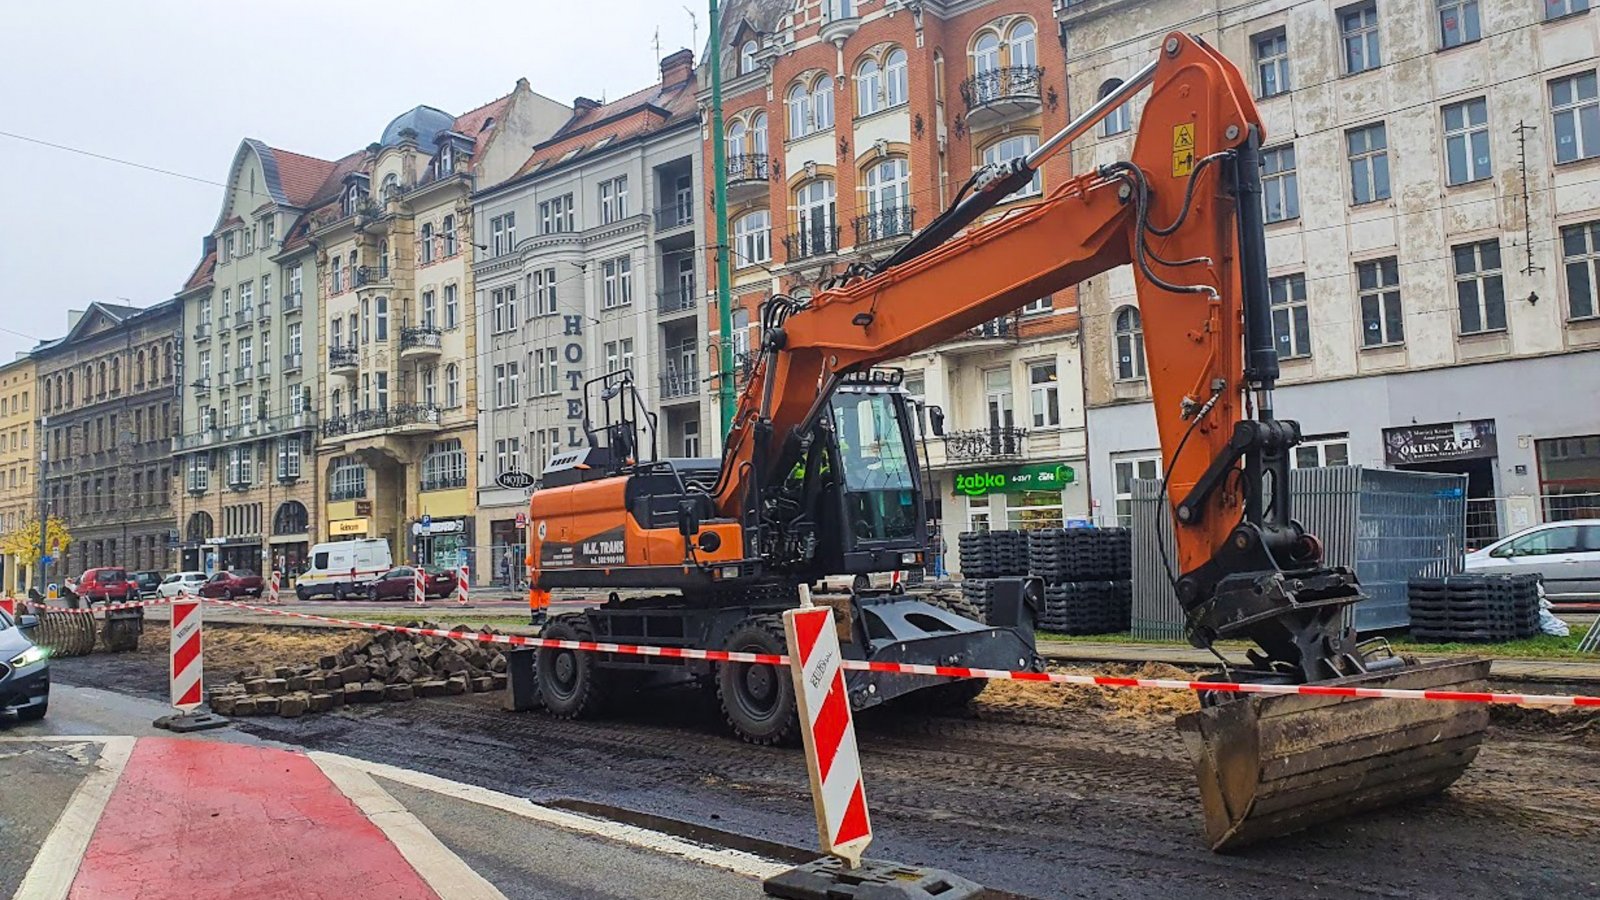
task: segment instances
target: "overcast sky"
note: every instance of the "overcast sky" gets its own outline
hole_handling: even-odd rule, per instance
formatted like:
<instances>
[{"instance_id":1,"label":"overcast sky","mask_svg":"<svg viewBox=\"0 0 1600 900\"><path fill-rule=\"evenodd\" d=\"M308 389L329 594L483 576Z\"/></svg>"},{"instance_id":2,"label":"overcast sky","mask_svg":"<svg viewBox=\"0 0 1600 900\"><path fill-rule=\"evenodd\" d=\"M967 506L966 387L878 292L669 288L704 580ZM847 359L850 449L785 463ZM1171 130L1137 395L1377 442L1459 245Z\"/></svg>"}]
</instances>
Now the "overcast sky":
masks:
<instances>
[{"instance_id":1,"label":"overcast sky","mask_svg":"<svg viewBox=\"0 0 1600 900\"><path fill-rule=\"evenodd\" d=\"M656 30L663 55L707 38L705 0L690 0L698 32L680 0L387 0L380 2L280 0L270 3L209 3L166 0L75 0L71 2L7 3L0 38L0 131L189 175L198 181L131 167L0 135L0 361L65 331L67 311L97 299L147 305L173 296L198 260L201 237L216 221L222 181L243 137L330 160L373 143L394 115L423 103L457 114L509 92L522 75L539 92L568 105L575 96L615 98L657 81Z\"/></svg>"}]
</instances>

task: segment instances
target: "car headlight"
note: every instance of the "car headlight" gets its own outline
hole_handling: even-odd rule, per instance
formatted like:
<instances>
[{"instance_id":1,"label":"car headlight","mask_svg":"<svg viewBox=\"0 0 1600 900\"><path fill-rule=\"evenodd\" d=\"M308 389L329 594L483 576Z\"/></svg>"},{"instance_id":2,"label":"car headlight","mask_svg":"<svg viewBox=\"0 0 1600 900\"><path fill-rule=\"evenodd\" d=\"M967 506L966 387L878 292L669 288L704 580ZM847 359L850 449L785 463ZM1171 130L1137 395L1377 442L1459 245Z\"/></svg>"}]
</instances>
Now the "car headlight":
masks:
<instances>
[{"instance_id":1,"label":"car headlight","mask_svg":"<svg viewBox=\"0 0 1600 900\"><path fill-rule=\"evenodd\" d=\"M10 665L15 668L22 668L48 660L48 653L44 648L37 646L32 646L10 660Z\"/></svg>"}]
</instances>

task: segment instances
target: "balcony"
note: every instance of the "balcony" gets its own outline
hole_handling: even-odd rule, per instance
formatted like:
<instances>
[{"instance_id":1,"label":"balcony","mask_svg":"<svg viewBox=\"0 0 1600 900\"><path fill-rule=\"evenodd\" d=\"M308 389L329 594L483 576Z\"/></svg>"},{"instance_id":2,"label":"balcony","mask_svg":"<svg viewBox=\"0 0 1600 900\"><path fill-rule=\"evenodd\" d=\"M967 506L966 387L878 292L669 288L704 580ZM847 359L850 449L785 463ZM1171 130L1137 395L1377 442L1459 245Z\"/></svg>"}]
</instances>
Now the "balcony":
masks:
<instances>
[{"instance_id":1,"label":"balcony","mask_svg":"<svg viewBox=\"0 0 1600 900\"><path fill-rule=\"evenodd\" d=\"M212 327L210 321L204 321L196 324L193 333L194 340L201 341L210 340Z\"/></svg>"},{"instance_id":2,"label":"balcony","mask_svg":"<svg viewBox=\"0 0 1600 900\"><path fill-rule=\"evenodd\" d=\"M303 354L298 352L284 354L283 363L283 372L286 374L299 371L303 366Z\"/></svg>"},{"instance_id":3,"label":"balcony","mask_svg":"<svg viewBox=\"0 0 1600 900\"><path fill-rule=\"evenodd\" d=\"M420 482L419 489L424 492L467 488L467 478L463 473L453 475L439 475L423 478Z\"/></svg>"},{"instance_id":4,"label":"balcony","mask_svg":"<svg viewBox=\"0 0 1600 900\"><path fill-rule=\"evenodd\" d=\"M365 499L367 495L366 485L364 483L351 485L338 485L330 487L328 493L328 501L340 501Z\"/></svg>"},{"instance_id":5,"label":"balcony","mask_svg":"<svg viewBox=\"0 0 1600 900\"><path fill-rule=\"evenodd\" d=\"M819 30L819 37L825 42L840 46L859 29L862 19L855 5L861 0L831 0L827 5L825 20Z\"/></svg>"},{"instance_id":6,"label":"balcony","mask_svg":"<svg viewBox=\"0 0 1600 900\"><path fill-rule=\"evenodd\" d=\"M672 315L695 311L697 307L697 297L692 287L679 285L658 291L658 312L662 315Z\"/></svg>"},{"instance_id":7,"label":"balcony","mask_svg":"<svg viewBox=\"0 0 1600 900\"><path fill-rule=\"evenodd\" d=\"M231 312L224 312L218 316L216 324L219 330L226 330L232 327L233 321Z\"/></svg>"},{"instance_id":8,"label":"balcony","mask_svg":"<svg viewBox=\"0 0 1600 900\"><path fill-rule=\"evenodd\" d=\"M270 362L264 358L260 363L256 364L256 378L263 380L270 378L271 372Z\"/></svg>"},{"instance_id":9,"label":"balcony","mask_svg":"<svg viewBox=\"0 0 1600 900\"><path fill-rule=\"evenodd\" d=\"M255 307L251 305L240 306L235 320L238 327L246 327L254 320L255 314Z\"/></svg>"},{"instance_id":10,"label":"balcony","mask_svg":"<svg viewBox=\"0 0 1600 900\"><path fill-rule=\"evenodd\" d=\"M235 368L234 373L234 385L240 385L247 383L253 376L253 366L249 364L243 364Z\"/></svg>"},{"instance_id":11,"label":"balcony","mask_svg":"<svg viewBox=\"0 0 1600 900\"><path fill-rule=\"evenodd\" d=\"M730 204L744 203L766 195L768 191L768 182L770 175L770 164L767 154L746 154L728 158L726 163L727 183L726 187L727 199Z\"/></svg>"},{"instance_id":12,"label":"balcony","mask_svg":"<svg viewBox=\"0 0 1600 900\"><path fill-rule=\"evenodd\" d=\"M661 397L662 401L697 397L701 391L697 367L692 367L681 371L670 371L660 376L661 386ZM669 368L666 364L662 364L664 372Z\"/></svg>"},{"instance_id":13,"label":"balcony","mask_svg":"<svg viewBox=\"0 0 1600 900\"><path fill-rule=\"evenodd\" d=\"M1000 124L1021 116L1037 113L1041 107L1041 86L1044 68L1033 66L1018 66L993 69L975 74L961 83L960 90L967 109L966 120L969 130L977 131Z\"/></svg>"},{"instance_id":14,"label":"balcony","mask_svg":"<svg viewBox=\"0 0 1600 900\"><path fill-rule=\"evenodd\" d=\"M267 302L262 302L257 309L257 319L258 323L265 324L270 321L272 313L272 308L271 304Z\"/></svg>"},{"instance_id":15,"label":"balcony","mask_svg":"<svg viewBox=\"0 0 1600 900\"><path fill-rule=\"evenodd\" d=\"M1026 429L1007 427L952 432L944 436L946 460L951 463L982 462L1023 458L1025 451Z\"/></svg>"},{"instance_id":16,"label":"balcony","mask_svg":"<svg viewBox=\"0 0 1600 900\"><path fill-rule=\"evenodd\" d=\"M442 353L442 333L440 329L431 327L409 327L401 329L400 340L400 354L402 359L418 359L436 357Z\"/></svg>"},{"instance_id":17,"label":"balcony","mask_svg":"<svg viewBox=\"0 0 1600 900\"><path fill-rule=\"evenodd\" d=\"M324 438L341 438L374 431L383 431L391 433L423 433L437 430L441 426L442 412L438 406L430 404L408 404L386 409L362 410L347 416L332 417L323 422L322 431Z\"/></svg>"},{"instance_id":18,"label":"balcony","mask_svg":"<svg viewBox=\"0 0 1600 900\"><path fill-rule=\"evenodd\" d=\"M387 266L374 267L366 266L356 267L353 277L354 286L358 288L370 286L388 285L392 283L390 272Z\"/></svg>"},{"instance_id":19,"label":"balcony","mask_svg":"<svg viewBox=\"0 0 1600 900\"><path fill-rule=\"evenodd\" d=\"M833 254L837 252L840 229L837 225L831 226L814 225L807 227L802 227L783 238L787 262L792 263Z\"/></svg>"},{"instance_id":20,"label":"balcony","mask_svg":"<svg viewBox=\"0 0 1600 900\"><path fill-rule=\"evenodd\" d=\"M204 376L191 382L191 387L197 396L210 394L211 389L211 380L209 376Z\"/></svg>"},{"instance_id":21,"label":"balcony","mask_svg":"<svg viewBox=\"0 0 1600 900\"><path fill-rule=\"evenodd\" d=\"M285 294L282 299L283 310L285 314L297 312L301 311L303 307L302 295L300 291L294 291Z\"/></svg>"},{"instance_id":22,"label":"balcony","mask_svg":"<svg viewBox=\"0 0 1600 900\"><path fill-rule=\"evenodd\" d=\"M670 230L689 226L693 224L693 207L692 198L682 198L676 202L656 209L654 213L655 228L659 231Z\"/></svg>"},{"instance_id":23,"label":"balcony","mask_svg":"<svg viewBox=\"0 0 1600 900\"><path fill-rule=\"evenodd\" d=\"M1014 313L990 320L955 337L938 347L939 351L958 356L968 353L985 352L1020 340L1021 313Z\"/></svg>"},{"instance_id":24,"label":"balcony","mask_svg":"<svg viewBox=\"0 0 1600 900\"><path fill-rule=\"evenodd\" d=\"M854 218L855 242L857 246L909 236L914 232L915 209L906 205L881 210Z\"/></svg>"},{"instance_id":25,"label":"balcony","mask_svg":"<svg viewBox=\"0 0 1600 900\"><path fill-rule=\"evenodd\" d=\"M329 350L329 359L328 363L330 372L354 375L359 367L359 356L357 348L335 346Z\"/></svg>"}]
</instances>

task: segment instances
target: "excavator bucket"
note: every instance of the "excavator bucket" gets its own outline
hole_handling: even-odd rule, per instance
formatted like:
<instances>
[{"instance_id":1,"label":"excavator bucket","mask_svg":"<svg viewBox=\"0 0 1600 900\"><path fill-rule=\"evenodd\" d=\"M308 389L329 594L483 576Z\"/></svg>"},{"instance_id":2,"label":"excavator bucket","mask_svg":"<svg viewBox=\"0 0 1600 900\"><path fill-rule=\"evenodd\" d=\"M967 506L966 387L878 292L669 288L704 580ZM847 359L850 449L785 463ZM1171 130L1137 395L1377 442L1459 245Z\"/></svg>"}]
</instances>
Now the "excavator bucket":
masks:
<instances>
[{"instance_id":1,"label":"excavator bucket","mask_svg":"<svg viewBox=\"0 0 1600 900\"><path fill-rule=\"evenodd\" d=\"M1215 695L1202 710L1180 717L1178 727L1197 767L1207 839L1214 851L1232 850L1328 821L1434 794L1454 783L1475 758L1489 721L1487 704L1291 695ZM1491 661L1470 658L1404 666L1319 683L1332 685L1427 690L1481 690Z\"/></svg>"}]
</instances>

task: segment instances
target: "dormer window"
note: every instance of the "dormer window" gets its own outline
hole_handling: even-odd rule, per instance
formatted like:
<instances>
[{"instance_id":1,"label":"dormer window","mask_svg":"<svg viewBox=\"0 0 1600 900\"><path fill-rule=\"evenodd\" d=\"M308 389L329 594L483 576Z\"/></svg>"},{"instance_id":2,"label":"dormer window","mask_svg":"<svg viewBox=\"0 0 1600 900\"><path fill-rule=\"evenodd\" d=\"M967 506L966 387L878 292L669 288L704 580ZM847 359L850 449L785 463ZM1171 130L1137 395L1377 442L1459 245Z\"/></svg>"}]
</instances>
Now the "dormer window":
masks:
<instances>
[{"instance_id":1,"label":"dormer window","mask_svg":"<svg viewBox=\"0 0 1600 900\"><path fill-rule=\"evenodd\" d=\"M454 151L452 146L447 142L440 150L436 161L437 169L437 173L439 177L445 177L452 173L454 169Z\"/></svg>"},{"instance_id":2,"label":"dormer window","mask_svg":"<svg viewBox=\"0 0 1600 900\"><path fill-rule=\"evenodd\" d=\"M359 182L352 181L346 188L343 200L344 212L345 216L354 215L366 195L365 187Z\"/></svg>"},{"instance_id":3,"label":"dormer window","mask_svg":"<svg viewBox=\"0 0 1600 900\"><path fill-rule=\"evenodd\" d=\"M393 173L389 173L384 179L382 183L382 196L386 199L399 195L399 182L397 174Z\"/></svg>"},{"instance_id":4,"label":"dormer window","mask_svg":"<svg viewBox=\"0 0 1600 900\"><path fill-rule=\"evenodd\" d=\"M752 40L744 43L740 51L738 70L738 74L742 75L754 72L756 68L757 43Z\"/></svg>"}]
</instances>

